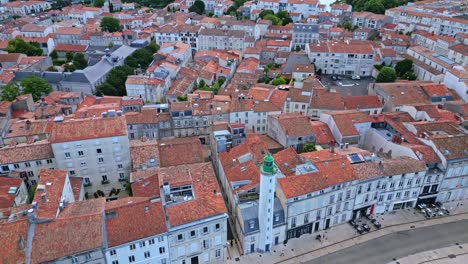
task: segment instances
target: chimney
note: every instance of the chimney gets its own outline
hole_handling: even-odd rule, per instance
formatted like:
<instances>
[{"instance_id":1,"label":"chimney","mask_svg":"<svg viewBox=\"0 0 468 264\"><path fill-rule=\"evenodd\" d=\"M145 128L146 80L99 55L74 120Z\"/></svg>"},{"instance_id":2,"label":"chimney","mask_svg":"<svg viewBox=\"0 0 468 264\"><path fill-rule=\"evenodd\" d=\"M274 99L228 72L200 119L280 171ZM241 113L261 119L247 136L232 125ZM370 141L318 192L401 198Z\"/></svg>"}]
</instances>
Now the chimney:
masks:
<instances>
[{"instance_id":1,"label":"chimney","mask_svg":"<svg viewBox=\"0 0 468 264\"><path fill-rule=\"evenodd\" d=\"M26 123L26 130L30 130L31 125L31 121L29 120L27 120Z\"/></svg>"},{"instance_id":2,"label":"chimney","mask_svg":"<svg viewBox=\"0 0 468 264\"><path fill-rule=\"evenodd\" d=\"M384 168L383 163L382 165L382 161L380 161L378 167L379 165L379 171L381 171L382 172Z\"/></svg>"},{"instance_id":3,"label":"chimney","mask_svg":"<svg viewBox=\"0 0 468 264\"><path fill-rule=\"evenodd\" d=\"M330 142L330 153L334 153L335 143L332 139Z\"/></svg>"},{"instance_id":4,"label":"chimney","mask_svg":"<svg viewBox=\"0 0 468 264\"><path fill-rule=\"evenodd\" d=\"M164 182L163 185L163 191L164 195L169 196L170 192L170 186L168 182Z\"/></svg>"},{"instance_id":5,"label":"chimney","mask_svg":"<svg viewBox=\"0 0 468 264\"><path fill-rule=\"evenodd\" d=\"M45 192L41 194L42 201L47 202L46 192L45 194Z\"/></svg>"}]
</instances>

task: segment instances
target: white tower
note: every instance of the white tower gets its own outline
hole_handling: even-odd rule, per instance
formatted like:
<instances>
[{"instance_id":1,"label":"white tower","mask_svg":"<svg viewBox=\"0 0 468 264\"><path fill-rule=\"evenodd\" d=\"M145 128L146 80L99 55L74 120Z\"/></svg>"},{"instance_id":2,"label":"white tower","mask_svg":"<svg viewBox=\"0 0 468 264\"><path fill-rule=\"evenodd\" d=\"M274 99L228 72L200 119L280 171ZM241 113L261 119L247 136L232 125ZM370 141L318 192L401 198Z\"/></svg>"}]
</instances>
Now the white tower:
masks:
<instances>
[{"instance_id":1,"label":"white tower","mask_svg":"<svg viewBox=\"0 0 468 264\"><path fill-rule=\"evenodd\" d=\"M260 232L258 249L266 251L270 251L273 244L273 237L274 203L276 184L276 178L278 170L274 164L274 158L269 154L264 158L264 162L260 169L260 185L259 208L258 216L259 220L259 230Z\"/></svg>"}]
</instances>

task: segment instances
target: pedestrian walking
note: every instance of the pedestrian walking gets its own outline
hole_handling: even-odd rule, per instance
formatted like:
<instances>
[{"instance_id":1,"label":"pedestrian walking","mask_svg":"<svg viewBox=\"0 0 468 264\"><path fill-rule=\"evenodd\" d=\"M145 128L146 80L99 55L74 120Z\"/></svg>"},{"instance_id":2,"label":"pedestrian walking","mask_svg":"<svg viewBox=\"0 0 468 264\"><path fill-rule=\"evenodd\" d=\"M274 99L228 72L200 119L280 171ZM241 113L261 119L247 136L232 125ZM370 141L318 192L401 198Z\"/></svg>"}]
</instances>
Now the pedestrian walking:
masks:
<instances>
[{"instance_id":1,"label":"pedestrian walking","mask_svg":"<svg viewBox=\"0 0 468 264\"><path fill-rule=\"evenodd\" d=\"M285 254L285 250L283 248L281 253L280 256L284 256Z\"/></svg>"},{"instance_id":2,"label":"pedestrian walking","mask_svg":"<svg viewBox=\"0 0 468 264\"><path fill-rule=\"evenodd\" d=\"M233 240L230 241L230 245L232 248L233 244Z\"/></svg>"}]
</instances>

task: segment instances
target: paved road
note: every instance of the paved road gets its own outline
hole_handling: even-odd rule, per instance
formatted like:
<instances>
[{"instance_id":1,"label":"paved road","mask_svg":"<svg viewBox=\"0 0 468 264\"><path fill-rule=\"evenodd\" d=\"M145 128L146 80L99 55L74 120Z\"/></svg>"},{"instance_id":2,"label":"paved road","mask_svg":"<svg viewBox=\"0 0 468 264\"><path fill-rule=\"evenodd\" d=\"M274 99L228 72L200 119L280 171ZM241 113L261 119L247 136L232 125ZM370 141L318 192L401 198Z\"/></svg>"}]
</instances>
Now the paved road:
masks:
<instances>
[{"instance_id":1,"label":"paved road","mask_svg":"<svg viewBox=\"0 0 468 264\"><path fill-rule=\"evenodd\" d=\"M351 263L368 264L376 264L393 262L392 260L420 252L427 251L439 248L455 245L455 243L468 243L468 220L461 220L463 221L454 222L409 230L386 235L379 238L362 243L307 262L307 264L347 264Z\"/></svg>"}]
</instances>

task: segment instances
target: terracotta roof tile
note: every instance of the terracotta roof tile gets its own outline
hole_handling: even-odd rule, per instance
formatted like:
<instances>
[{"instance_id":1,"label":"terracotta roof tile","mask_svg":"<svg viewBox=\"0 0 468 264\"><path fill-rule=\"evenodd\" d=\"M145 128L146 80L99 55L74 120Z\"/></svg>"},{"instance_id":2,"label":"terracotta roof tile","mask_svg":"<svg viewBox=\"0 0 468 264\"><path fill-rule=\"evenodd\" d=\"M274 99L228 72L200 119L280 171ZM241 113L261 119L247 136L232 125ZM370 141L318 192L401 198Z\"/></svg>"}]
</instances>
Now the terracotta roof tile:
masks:
<instances>
[{"instance_id":1,"label":"terracotta roof tile","mask_svg":"<svg viewBox=\"0 0 468 264\"><path fill-rule=\"evenodd\" d=\"M357 163L352 166L357 177L362 180L380 176L387 176L400 175L400 174L417 172L426 170L426 162L403 156L398 158L386 159L382 160L381 163L376 161L372 162Z\"/></svg>"},{"instance_id":2,"label":"terracotta roof tile","mask_svg":"<svg viewBox=\"0 0 468 264\"><path fill-rule=\"evenodd\" d=\"M160 155L160 166L163 167L173 166L185 164L205 162L205 154L202 146L200 140L196 137L186 137L188 138L165 139L159 141L159 153L164 153L164 155Z\"/></svg>"},{"instance_id":3,"label":"terracotta roof tile","mask_svg":"<svg viewBox=\"0 0 468 264\"><path fill-rule=\"evenodd\" d=\"M33 201L37 203L38 208L36 212L38 219L53 219L57 216L58 212L59 206L60 201L65 184L67 176L67 171L65 170L41 169L39 172L39 180L35 195Z\"/></svg>"},{"instance_id":4,"label":"terracotta roof tile","mask_svg":"<svg viewBox=\"0 0 468 264\"><path fill-rule=\"evenodd\" d=\"M359 131L356 129L355 124L358 123L362 123L371 122L370 116L366 112L362 112L354 110L348 110L346 111L342 111L330 112L330 116L331 115L336 125L342 136L350 136L359 135Z\"/></svg>"},{"instance_id":5,"label":"terracotta roof tile","mask_svg":"<svg viewBox=\"0 0 468 264\"><path fill-rule=\"evenodd\" d=\"M54 157L50 143L46 140L41 140L43 141L38 141L31 144L23 143L11 146L7 146L0 149L0 164L9 164L27 161L50 159Z\"/></svg>"},{"instance_id":6,"label":"terracotta roof tile","mask_svg":"<svg viewBox=\"0 0 468 264\"><path fill-rule=\"evenodd\" d=\"M154 139L149 139L143 138L140 140L130 140L130 154L132 163L132 167L135 169L141 168L142 165L148 165L150 159L154 159L155 166L159 165L159 148L158 150L159 142Z\"/></svg>"},{"instance_id":7,"label":"terracotta roof tile","mask_svg":"<svg viewBox=\"0 0 468 264\"><path fill-rule=\"evenodd\" d=\"M194 199L187 201L167 206L166 211L168 223L173 227L176 226L218 215L227 214L227 210L225 206L223 197L220 191L211 163L199 163L197 164L183 165L165 168L160 169L160 185L167 181L172 186L178 186L190 183L193 185ZM173 181L174 174L185 174L184 181L179 183L177 181Z\"/></svg>"},{"instance_id":8,"label":"terracotta roof tile","mask_svg":"<svg viewBox=\"0 0 468 264\"><path fill-rule=\"evenodd\" d=\"M51 143L55 143L73 141L90 139L123 136L127 136L127 130L125 117L109 117L107 118L81 119L72 121L56 122L52 123L52 132L49 140Z\"/></svg>"},{"instance_id":9,"label":"terracotta roof tile","mask_svg":"<svg viewBox=\"0 0 468 264\"><path fill-rule=\"evenodd\" d=\"M103 244L102 212L97 214L87 215L77 217L63 218L50 222L35 225L34 236L32 243L31 263L40 263L47 262L71 255L101 248Z\"/></svg>"},{"instance_id":10,"label":"terracotta roof tile","mask_svg":"<svg viewBox=\"0 0 468 264\"><path fill-rule=\"evenodd\" d=\"M2 246L0 248L0 261L5 264L15 264L26 263L26 251L28 236L29 223L27 219L17 221L0 223L0 242ZM24 248L23 249L19 248L21 243Z\"/></svg>"},{"instance_id":11,"label":"terracotta roof tile","mask_svg":"<svg viewBox=\"0 0 468 264\"><path fill-rule=\"evenodd\" d=\"M286 114L274 115L270 115L270 117L277 120L282 129L288 137L303 136L313 134L313 131L309 121L309 117L298 113L284 113Z\"/></svg>"},{"instance_id":12,"label":"terracotta roof tile","mask_svg":"<svg viewBox=\"0 0 468 264\"><path fill-rule=\"evenodd\" d=\"M275 163L281 172L286 176L295 175L295 170L296 166L304 163L301 158L299 154L291 147L290 147L278 152L273 155L275 162Z\"/></svg>"},{"instance_id":13,"label":"terracotta roof tile","mask_svg":"<svg viewBox=\"0 0 468 264\"><path fill-rule=\"evenodd\" d=\"M359 109L378 108L382 108L383 106L378 97L379 96L371 95L365 95L363 96L348 96L342 97L344 104L345 108L348 109Z\"/></svg>"},{"instance_id":14,"label":"terracotta roof tile","mask_svg":"<svg viewBox=\"0 0 468 264\"><path fill-rule=\"evenodd\" d=\"M316 144L320 145L323 144L329 144L333 139L335 142L335 139L328 125L320 121L310 121L313 133L316 135Z\"/></svg>"},{"instance_id":15,"label":"terracotta roof tile","mask_svg":"<svg viewBox=\"0 0 468 264\"><path fill-rule=\"evenodd\" d=\"M165 221L165 216L161 202L151 202L147 199L142 201L133 197L126 197L128 198L123 198L118 201L111 201L106 204L106 230L108 243L109 247L113 247L133 241L164 233L167 232ZM113 203L117 203L117 205L113 205Z\"/></svg>"},{"instance_id":16,"label":"terracotta roof tile","mask_svg":"<svg viewBox=\"0 0 468 264\"><path fill-rule=\"evenodd\" d=\"M14 206L14 201L16 197L16 193L10 194L8 193L10 188L11 187L15 187L20 188L23 182L23 180L19 178L1 177L0 178L0 208L8 208Z\"/></svg>"}]
</instances>

